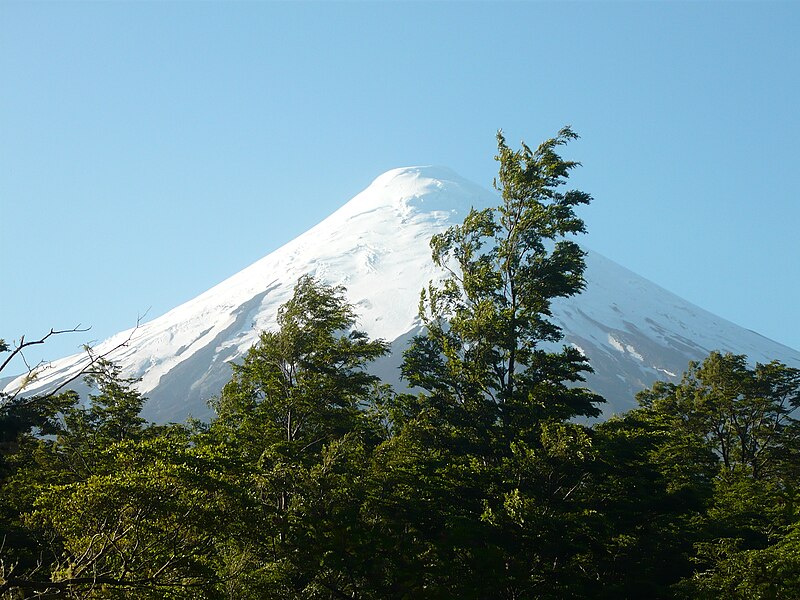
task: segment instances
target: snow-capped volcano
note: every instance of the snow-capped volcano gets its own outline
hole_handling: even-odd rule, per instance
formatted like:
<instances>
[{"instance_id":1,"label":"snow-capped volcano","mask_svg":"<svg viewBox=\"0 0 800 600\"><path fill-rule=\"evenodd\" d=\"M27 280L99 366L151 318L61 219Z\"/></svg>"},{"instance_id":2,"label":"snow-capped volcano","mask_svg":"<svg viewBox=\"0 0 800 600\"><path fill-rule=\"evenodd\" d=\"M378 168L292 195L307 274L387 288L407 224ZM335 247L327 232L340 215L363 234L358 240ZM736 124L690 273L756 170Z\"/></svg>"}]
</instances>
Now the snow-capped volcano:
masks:
<instances>
[{"instance_id":1,"label":"snow-capped volcano","mask_svg":"<svg viewBox=\"0 0 800 600\"><path fill-rule=\"evenodd\" d=\"M182 420L190 414L201 418L210 414L205 402L218 393L231 374L229 363L238 359L257 341L260 331L275 327L278 307L290 298L296 279L310 273L332 284L344 285L360 316L359 327L372 336L393 342L394 354L375 366L379 373L395 380L404 342L420 327L417 314L420 289L442 276L430 261L430 236L462 220L472 206L479 208L497 205L496 195L442 167L412 167L392 170L378 177L370 186L316 226L260 260L202 294L138 328L122 332L99 344L94 351L101 353L130 338L112 357L126 376L141 378L139 389L150 398L144 415L157 421ZM633 407L633 393L658 378L676 379L690 360L699 359L714 349L748 355L754 361L778 360L800 367L800 353L700 309L592 251L587 252L586 290L579 296L555 302L555 321L564 329L564 343L575 345L589 358L596 372L587 384L607 398L606 415ZM26 391L31 392L51 387L80 369L86 358L80 354L54 361ZM7 391L19 384L12 381Z\"/></svg>"}]
</instances>

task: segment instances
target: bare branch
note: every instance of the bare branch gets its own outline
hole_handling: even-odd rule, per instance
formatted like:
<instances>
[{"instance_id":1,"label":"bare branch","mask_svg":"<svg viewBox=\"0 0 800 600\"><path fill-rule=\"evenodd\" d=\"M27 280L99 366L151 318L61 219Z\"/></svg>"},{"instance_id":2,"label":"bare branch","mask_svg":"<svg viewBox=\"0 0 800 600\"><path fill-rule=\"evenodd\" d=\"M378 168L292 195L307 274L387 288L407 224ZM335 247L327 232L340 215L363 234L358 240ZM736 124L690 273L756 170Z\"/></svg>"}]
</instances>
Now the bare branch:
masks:
<instances>
[{"instance_id":1,"label":"bare branch","mask_svg":"<svg viewBox=\"0 0 800 600\"><path fill-rule=\"evenodd\" d=\"M24 335L20 337L19 341L15 345L13 349L0 366L0 372L13 360L15 356L21 354L24 349L31 346L43 344L52 336L70 333L77 333L89 331L92 328L81 329L81 325L79 324L71 329L59 330L55 330L51 328L49 332L38 340L26 341Z\"/></svg>"},{"instance_id":2,"label":"bare branch","mask_svg":"<svg viewBox=\"0 0 800 600\"><path fill-rule=\"evenodd\" d=\"M137 317L136 325L130 331L129 335L122 341L106 351L95 355L94 348L88 345L84 346L89 361L73 374L69 376L55 387L38 398L48 398L53 396L80 377L90 374L93 367L101 361L105 360L123 347L127 347L141 325L142 316ZM73 329L65 330L55 330L51 329L49 333L40 339L32 342L24 342L24 335L11 354L0 367L0 371L7 365L14 356L19 355L25 358L21 353L23 349L32 345L44 343L51 336L65 333L82 332L88 331L89 329L80 329L80 324ZM5 396L9 400L13 400L39 375L36 371L42 364L32 368L25 362L28 372L25 382L12 393Z\"/></svg>"}]
</instances>

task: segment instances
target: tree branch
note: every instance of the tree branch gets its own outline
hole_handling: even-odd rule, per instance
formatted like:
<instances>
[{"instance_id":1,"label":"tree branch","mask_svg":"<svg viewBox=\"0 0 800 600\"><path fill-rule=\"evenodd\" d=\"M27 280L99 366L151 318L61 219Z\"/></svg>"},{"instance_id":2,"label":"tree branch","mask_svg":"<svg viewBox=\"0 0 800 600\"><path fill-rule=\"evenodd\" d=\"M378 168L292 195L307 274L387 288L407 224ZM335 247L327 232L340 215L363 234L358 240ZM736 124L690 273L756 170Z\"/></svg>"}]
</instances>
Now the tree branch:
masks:
<instances>
[{"instance_id":1,"label":"tree branch","mask_svg":"<svg viewBox=\"0 0 800 600\"><path fill-rule=\"evenodd\" d=\"M85 349L88 356L88 362L75 373L69 376L55 387L39 397L40 399L52 397L75 380L90 373L93 366L109 357L120 349L127 346L139 328L144 315L137 317L136 324L125 339L103 353L95 354L91 346L86 345ZM57 330L51 329L49 333L38 340L28 342L24 341L24 335L20 340L16 347L0 366L0 372L7 366L14 356L21 355L24 361L24 355L21 354L23 349L33 345L43 344L50 336L68 333L89 331L89 328L80 330L80 324L74 328L66 330ZM24 383L12 393L5 396L7 400L14 400L38 375L36 371L43 363L31 368L26 364L28 368L28 373Z\"/></svg>"}]
</instances>

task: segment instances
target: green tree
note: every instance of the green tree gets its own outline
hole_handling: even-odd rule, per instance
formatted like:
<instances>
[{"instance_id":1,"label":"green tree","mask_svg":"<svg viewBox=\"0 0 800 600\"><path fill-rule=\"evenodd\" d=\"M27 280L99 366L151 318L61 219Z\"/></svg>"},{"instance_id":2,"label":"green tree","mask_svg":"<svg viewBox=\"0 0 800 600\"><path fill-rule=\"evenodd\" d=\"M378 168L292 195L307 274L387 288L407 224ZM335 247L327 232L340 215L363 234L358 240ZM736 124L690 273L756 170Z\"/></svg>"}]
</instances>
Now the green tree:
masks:
<instances>
[{"instance_id":1,"label":"green tree","mask_svg":"<svg viewBox=\"0 0 800 600\"><path fill-rule=\"evenodd\" d=\"M147 438L111 443L95 456L94 472L83 479L68 483L47 485L40 489L30 511L23 514L23 522L39 533L41 546L51 558L45 572L8 578L8 584L32 593L69 598L216 598L221 562L220 547L224 547L226 527L224 499L230 495L215 476L217 464L194 448L184 430L176 426L153 432Z\"/></svg>"},{"instance_id":2,"label":"green tree","mask_svg":"<svg viewBox=\"0 0 800 600\"><path fill-rule=\"evenodd\" d=\"M262 333L258 344L249 351L241 365L235 365L232 379L225 387L216 406L219 424L235 427L244 434L252 424L256 438L252 440L259 451L263 446L263 440L284 442L300 452L317 456L322 445L348 432L362 417L360 409L369 402L371 390L378 380L362 368L370 361L386 353L388 347L383 341L370 341L365 333L353 329L357 317L353 308L344 298L344 288L327 286L310 276L304 276L298 281L292 298L278 310L278 330Z\"/></svg>"},{"instance_id":3,"label":"green tree","mask_svg":"<svg viewBox=\"0 0 800 600\"><path fill-rule=\"evenodd\" d=\"M628 412L592 426L592 439L597 458L592 466L589 484L582 491L581 500L585 508L582 518L588 541L584 550L577 558L579 568L592 575L588 578L602 583L592 596L599 598L674 598L671 586L693 573L693 544L703 539L701 523L714 491L713 481L718 469L715 455L702 440L674 426L670 416L641 409Z\"/></svg>"},{"instance_id":4,"label":"green tree","mask_svg":"<svg viewBox=\"0 0 800 600\"><path fill-rule=\"evenodd\" d=\"M362 476L373 448L385 437L385 426L370 407L379 393L377 378L364 371L365 365L388 350L386 344L354 329L356 316L341 287L328 286L307 275L298 281L291 299L279 309L277 331L263 333L258 344L248 352L242 364L237 365L216 406L218 416L204 441L235 456L231 477L250 494L241 506L243 524L235 540L241 560L253 568L236 592L240 597L283 598L350 597L363 586L370 555L360 525L359 507L364 493Z\"/></svg>"},{"instance_id":5,"label":"green tree","mask_svg":"<svg viewBox=\"0 0 800 600\"><path fill-rule=\"evenodd\" d=\"M725 471L745 470L753 479L767 479L781 476L786 470L796 469L800 437L800 422L791 415L800 405L800 369L790 368L776 361L766 364L758 364L753 368L748 367L746 356L712 352L702 363L696 362L691 363L680 384L659 384L639 395L640 403L655 412L665 415L674 415L673 424L704 439L717 455Z\"/></svg>"},{"instance_id":6,"label":"green tree","mask_svg":"<svg viewBox=\"0 0 800 600\"><path fill-rule=\"evenodd\" d=\"M509 149L502 134L497 134L499 171L495 186L502 194L502 204L495 209L471 210L462 223L431 239L433 262L448 272L443 282L423 290L419 309L426 331L414 339L405 357L401 372L410 383L426 392L416 397L403 396L393 405L397 437L390 442L402 467L386 475L388 482L404 472L417 475L432 487L419 493L420 498L396 498L395 503L420 502L415 514L430 510L422 526L394 520L386 509L380 515L398 536L406 525L417 530L413 539L418 557L435 566L418 582L414 594L473 597L555 597L575 594L576 579L569 563L584 544L578 523L580 489L585 486L593 452L590 431L568 419L599 415L600 397L579 386L590 366L576 348L554 348L563 335L552 319L552 301L579 293L584 285L584 253L571 238L585 229L575 210L592 199L585 192L563 189L571 170L579 164L559 157L559 147L578 137L568 127L533 150L523 143L520 150Z\"/></svg>"},{"instance_id":7,"label":"green tree","mask_svg":"<svg viewBox=\"0 0 800 600\"><path fill-rule=\"evenodd\" d=\"M439 287L431 285L421 294L420 313L426 327L425 335L416 338L406 355L402 371L410 383L463 404L476 403L486 412L485 422L490 426L498 420L521 427L524 420L598 415L600 398L583 389L565 385L583 380L582 373L591 370L584 356L569 346L556 353L546 347L562 338L561 329L551 320L553 299L575 295L583 289L584 253L569 236L585 232L584 222L575 214L575 208L590 202L591 196L578 190L560 191L570 172L578 163L560 158L556 149L578 136L566 127L555 138L546 140L535 151L524 144L515 152L507 146L502 134L498 134L499 175L494 186L501 192L503 202L497 209L471 210L464 222L431 239L433 262L450 274Z\"/></svg>"},{"instance_id":8,"label":"green tree","mask_svg":"<svg viewBox=\"0 0 800 600\"><path fill-rule=\"evenodd\" d=\"M41 538L36 531L25 522L22 515L31 508L40 491L49 481L62 479L61 466L53 451L53 437L63 430L62 415L80 400L73 391L50 396L34 398L18 396L9 399L0 406L0 533L0 597L7 598L7 577L30 573L42 570L43 556Z\"/></svg>"},{"instance_id":9,"label":"green tree","mask_svg":"<svg viewBox=\"0 0 800 600\"><path fill-rule=\"evenodd\" d=\"M7 458L14 466L0 489L0 505L6 526L1 559L0 597L122 598L137 597L203 598L214 591L221 560L216 543L225 530L221 499L235 494L213 475L219 471L218 463L198 451L188 430L179 426L158 427L147 424L138 414L145 399L131 387L133 381L120 378L118 368L99 360L89 381L97 390L83 406L75 393L39 398L47 408L57 401L58 413L47 413L51 429L37 428L17 437L16 451Z\"/></svg>"},{"instance_id":10,"label":"green tree","mask_svg":"<svg viewBox=\"0 0 800 600\"><path fill-rule=\"evenodd\" d=\"M689 598L775 598L792 597L796 591L790 583L800 578L797 561L793 558L798 524L798 469L800 465L800 422L792 415L800 405L800 371L775 361L750 367L745 356L712 352L704 361L691 363L679 384L658 383L638 396L643 408L638 412L649 420L661 423L672 432L658 450L673 481L684 486L690 483L682 474L687 472L686 448L703 449L711 461L707 501L695 523L695 573L685 577L675 590ZM771 577L780 577L783 581L771 581Z\"/></svg>"}]
</instances>

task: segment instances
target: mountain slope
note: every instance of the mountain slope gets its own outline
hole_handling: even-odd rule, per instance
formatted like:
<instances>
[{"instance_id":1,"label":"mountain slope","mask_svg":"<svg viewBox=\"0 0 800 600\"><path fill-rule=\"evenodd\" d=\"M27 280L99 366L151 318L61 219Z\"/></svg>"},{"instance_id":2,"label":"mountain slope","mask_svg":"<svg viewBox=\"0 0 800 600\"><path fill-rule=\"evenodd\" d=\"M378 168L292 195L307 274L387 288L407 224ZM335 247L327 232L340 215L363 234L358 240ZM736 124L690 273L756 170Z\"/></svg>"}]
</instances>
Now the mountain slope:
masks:
<instances>
[{"instance_id":1,"label":"mountain slope","mask_svg":"<svg viewBox=\"0 0 800 600\"><path fill-rule=\"evenodd\" d=\"M120 333L97 346L100 353L132 335L130 343L114 355L126 375L141 378L140 389L151 398L145 408L146 416L159 421L182 420L190 413L201 418L209 415L205 400L217 394L230 375L229 362L237 360L257 339L260 331L274 327L278 307L290 297L295 281L308 272L331 283L344 285L360 316L359 326L373 336L394 342L395 353L375 367L386 378L396 379L400 352L405 342L420 325L416 314L420 289L441 275L431 263L428 242L433 234L461 221L470 208L496 205L496 195L443 168L415 167L390 170L325 220L287 244L204 293L135 330ZM743 353L758 361L777 359L800 367L800 353L706 312L592 251L587 256L587 287L582 295L555 303L556 321L564 328L565 342L577 346L589 357L596 371L588 384L609 400L605 413L624 410L633 405L633 393L658 377L673 378L681 373L690 359L698 359L714 349ZM77 355L54 361L29 390L46 389L79 369L85 357Z\"/></svg>"}]
</instances>

